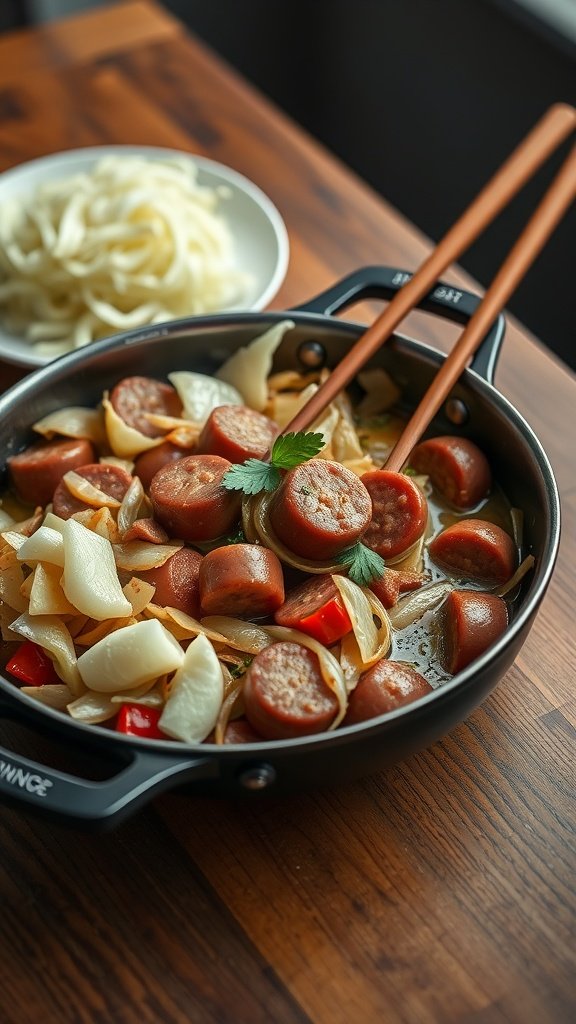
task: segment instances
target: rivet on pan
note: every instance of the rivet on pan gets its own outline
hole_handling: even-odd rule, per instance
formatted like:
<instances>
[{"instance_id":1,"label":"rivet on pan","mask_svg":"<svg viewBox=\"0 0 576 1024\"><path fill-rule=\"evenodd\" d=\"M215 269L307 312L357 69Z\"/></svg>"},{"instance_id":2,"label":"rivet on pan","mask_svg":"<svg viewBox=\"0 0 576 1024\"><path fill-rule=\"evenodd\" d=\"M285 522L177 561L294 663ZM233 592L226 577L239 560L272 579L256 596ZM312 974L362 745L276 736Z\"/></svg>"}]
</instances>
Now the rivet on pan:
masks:
<instances>
[{"instance_id":1,"label":"rivet on pan","mask_svg":"<svg viewBox=\"0 0 576 1024\"><path fill-rule=\"evenodd\" d=\"M261 790L266 788L273 784L276 780L276 772L272 765L266 764L258 764L246 769L239 774L239 782L244 788L252 790Z\"/></svg>"},{"instance_id":2,"label":"rivet on pan","mask_svg":"<svg viewBox=\"0 0 576 1024\"><path fill-rule=\"evenodd\" d=\"M309 340L301 343L297 351L298 358L303 365L310 369L316 369L320 368L325 364L326 358L326 351L323 345L317 341Z\"/></svg>"},{"instance_id":3,"label":"rivet on pan","mask_svg":"<svg viewBox=\"0 0 576 1024\"><path fill-rule=\"evenodd\" d=\"M445 406L445 414L449 421L456 425L462 425L466 423L469 417L469 412L467 407L461 399L449 399Z\"/></svg>"}]
</instances>

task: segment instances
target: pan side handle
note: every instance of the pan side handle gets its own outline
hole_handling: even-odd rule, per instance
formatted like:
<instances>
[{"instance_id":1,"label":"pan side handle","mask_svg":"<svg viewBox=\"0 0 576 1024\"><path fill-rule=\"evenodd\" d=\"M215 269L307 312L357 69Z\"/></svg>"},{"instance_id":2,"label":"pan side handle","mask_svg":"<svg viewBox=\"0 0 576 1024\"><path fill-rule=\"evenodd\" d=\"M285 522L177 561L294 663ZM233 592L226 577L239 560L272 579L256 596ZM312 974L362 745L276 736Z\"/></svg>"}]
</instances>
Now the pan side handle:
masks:
<instances>
[{"instance_id":1,"label":"pan side handle","mask_svg":"<svg viewBox=\"0 0 576 1024\"><path fill-rule=\"evenodd\" d=\"M41 764L0 746L0 801L13 804L31 813L44 815L61 823L87 829L104 829L116 824L153 796L174 786L200 779L215 778L218 774L217 759L196 757L185 753L144 750L126 745L126 750L120 753L114 749L114 763L118 763L119 755L123 760L116 775L102 781L88 780ZM1 717L18 719L33 727L34 723L3 705L0 709ZM102 758L102 749L98 748L96 755Z\"/></svg>"},{"instance_id":2,"label":"pan side handle","mask_svg":"<svg viewBox=\"0 0 576 1024\"><path fill-rule=\"evenodd\" d=\"M319 295L294 309L295 312L302 312L335 315L352 304L367 299L382 299L389 301L412 276L411 272L390 267L370 266L356 271L341 280ZM418 308L459 324L467 324L480 303L481 297L444 282L438 282L432 291L418 304ZM505 319L502 313L494 322L477 351L470 367L489 383L493 383L499 353L504 337L506 325Z\"/></svg>"}]
</instances>

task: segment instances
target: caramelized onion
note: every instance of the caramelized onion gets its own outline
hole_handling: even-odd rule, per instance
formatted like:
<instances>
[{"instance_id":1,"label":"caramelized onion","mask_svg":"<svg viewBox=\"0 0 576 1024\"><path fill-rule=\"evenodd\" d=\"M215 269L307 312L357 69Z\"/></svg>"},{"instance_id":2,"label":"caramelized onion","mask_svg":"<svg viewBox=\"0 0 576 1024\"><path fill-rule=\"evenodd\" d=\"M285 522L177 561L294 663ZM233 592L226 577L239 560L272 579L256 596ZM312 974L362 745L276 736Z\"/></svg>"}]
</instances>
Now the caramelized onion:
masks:
<instances>
[{"instance_id":1,"label":"caramelized onion","mask_svg":"<svg viewBox=\"0 0 576 1024\"><path fill-rule=\"evenodd\" d=\"M415 592L400 600L389 612L390 621L394 629L401 630L420 619L426 612L436 606L455 586L451 583L446 581L434 583Z\"/></svg>"}]
</instances>

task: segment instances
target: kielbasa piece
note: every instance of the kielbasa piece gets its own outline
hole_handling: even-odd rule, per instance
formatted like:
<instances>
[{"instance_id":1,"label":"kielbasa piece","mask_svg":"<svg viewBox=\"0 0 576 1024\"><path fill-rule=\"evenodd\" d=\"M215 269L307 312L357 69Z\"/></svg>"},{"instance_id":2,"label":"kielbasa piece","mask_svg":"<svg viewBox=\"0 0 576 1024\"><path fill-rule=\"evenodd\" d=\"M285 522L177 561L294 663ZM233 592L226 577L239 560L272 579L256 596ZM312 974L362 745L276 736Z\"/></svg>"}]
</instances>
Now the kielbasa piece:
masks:
<instances>
[{"instance_id":1,"label":"kielbasa piece","mask_svg":"<svg viewBox=\"0 0 576 1024\"><path fill-rule=\"evenodd\" d=\"M134 474L139 477L145 490L148 491L150 486L151 480L158 470L168 463L184 457L191 452L169 442L164 442L155 447L145 451L136 457L134 464Z\"/></svg>"},{"instance_id":2,"label":"kielbasa piece","mask_svg":"<svg viewBox=\"0 0 576 1024\"><path fill-rule=\"evenodd\" d=\"M168 535L161 525L151 518L142 518L136 520L123 535L122 540L125 543L134 540L144 541L156 544L164 544L168 543L169 539Z\"/></svg>"},{"instance_id":3,"label":"kielbasa piece","mask_svg":"<svg viewBox=\"0 0 576 1024\"><path fill-rule=\"evenodd\" d=\"M363 475L361 479L371 498L373 508L372 519L362 539L363 543L375 551L384 559L395 558L411 548L421 537L426 528L428 513L426 500L422 492L408 475L383 470L374 470Z\"/></svg>"},{"instance_id":4,"label":"kielbasa piece","mask_svg":"<svg viewBox=\"0 0 576 1024\"><path fill-rule=\"evenodd\" d=\"M26 503L44 506L51 502L56 488L65 473L94 461L96 454L93 446L89 440L80 438L41 442L33 445L7 460L9 474L19 498Z\"/></svg>"},{"instance_id":5,"label":"kielbasa piece","mask_svg":"<svg viewBox=\"0 0 576 1024\"><path fill-rule=\"evenodd\" d=\"M130 473L122 467L109 463L94 463L76 468L75 472L107 495L119 501L122 500L132 480ZM60 482L54 492L53 499L53 512L62 519L68 519L75 513L89 509L94 507L73 496L64 482Z\"/></svg>"},{"instance_id":6,"label":"kielbasa piece","mask_svg":"<svg viewBox=\"0 0 576 1024\"><path fill-rule=\"evenodd\" d=\"M263 737L254 730L246 718L239 718L228 722L226 727L223 739L223 744L238 744L262 742Z\"/></svg>"},{"instance_id":7,"label":"kielbasa piece","mask_svg":"<svg viewBox=\"0 0 576 1024\"><path fill-rule=\"evenodd\" d=\"M198 452L216 454L227 459L232 463L241 463L250 458L263 459L271 447L279 432L277 425L266 416L247 407L235 405L221 405L212 411L202 430L198 442Z\"/></svg>"},{"instance_id":8,"label":"kielbasa piece","mask_svg":"<svg viewBox=\"0 0 576 1024\"><path fill-rule=\"evenodd\" d=\"M429 546L430 555L436 563L453 574L489 583L504 583L511 577L516 567L516 551L511 537L500 527L490 522L478 519L464 519L450 526L435 537Z\"/></svg>"},{"instance_id":9,"label":"kielbasa piece","mask_svg":"<svg viewBox=\"0 0 576 1024\"><path fill-rule=\"evenodd\" d=\"M508 613L505 601L496 595L475 591L455 590L449 594L438 613L440 633L438 648L438 656L444 668L452 674L457 673L477 658L503 634L508 624Z\"/></svg>"},{"instance_id":10,"label":"kielbasa piece","mask_svg":"<svg viewBox=\"0 0 576 1024\"><path fill-rule=\"evenodd\" d=\"M322 678L317 655L301 645L289 642L279 642L269 646L256 655L247 671L243 691L246 717L256 732L266 739L286 739L309 735L324 731L330 726L338 711L338 699Z\"/></svg>"},{"instance_id":11,"label":"kielbasa piece","mask_svg":"<svg viewBox=\"0 0 576 1024\"><path fill-rule=\"evenodd\" d=\"M320 575L311 577L296 587L288 594L284 603L276 612L274 617L277 624L302 631L328 646L340 639L352 629L352 623L337 587L331 575Z\"/></svg>"},{"instance_id":12,"label":"kielbasa piece","mask_svg":"<svg viewBox=\"0 0 576 1024\"><path fill-rule=\"evenodd\" d=\"M269 507L269 517L273 529L282 543L294 553L308 559L323 561L331 559L356 542L369 524L372 513L372 504L366 488L356 475L338 463L326 460L313 459L290 470L274 494Z\"/></svg>"},{"instance_id":13,"label":"kielbasa piece","mask_svg":"<svg viewBox=\"0 0 576 1024\"><path fill-rule=\"evenodd\" d=\"M410 703L432 691L432 687L422 675L410 664L385 659L381 659L366 672L362 674L355 688L350 695L348 707L343 725L356 724L384 714Z\"/></svg>"},{"instance_id":14,"label":"kielbasa piece","mask_svg":"<svg viewBox=\"0 0 576 1024\"><path fill-rule=\"evenodd\" d=\"M214 549L206 554L202 561L199 579L201 608L204 614L225 615L250 618L271 615L284 601L284 583L281 563L273 551L254 544L231 544Z\"/></svg>"},{"instance_id":15,"label":"kielbasa piece","mask_svg":"<svg viewBox=\"0 0 576 1024\"><path fill-rule=\"evenodd\" d=\"M428 475L433 486L450 502L456 507L462 509L469 509L479 504L489 493L491 486L491 472L489 464L485 456L475 443L468 439L455 436L439 436L423 441L415 447L410 457L410 465L418 472Z\"/></svg>"},{"instance_id":16,"label":"kielbasa piece","mask_svg":"<svg viewBox=\"0 0 576 1024\"><path fill-rule=\"evenodd\" d=\"M231 467L231 463L217 455L193 455L168 463L155 474L150 485L150 496L155 517L172 537L192 542L213 540L229 532L239 519L241 505L240 493L227 490L221 480Z\"/></svg>"},{"instance_id":17,"label":"kielbasa piece","mask_svg":"<svg viewBox=\"0 0 576 1024\"><path fill-rule=\"evenodd\" d=\"M174 607L184 612L194 618L198 618L200 612L199 595L199 575L202 555L198 552L188 548L181 548L162 565L138 573L138 578L153 585L156 589L152 602L163 607Z\"/></svg>"},{"instance_id":18,"label":"kielbasa piece","mask_svg":"<svg viewBox=\"0 0 576 1024\"><path fill-rule=\"evenodd\" d=\"M385 609L393 607L399 600L400 594L418 589L431 578L429 573L409 570L402 570L398 571L388 566L382 577L370 583L369 588L381 602Z\"/></svg>"},{"instance_id":19,"label":"kielbasa piece","mask_svg":"<svg viewBox=\"0 0 576 1024\"><path fill-rule=\"evenodd\" d=\"M160 437L165 431L152 425L146 417L147 413L178 417L182 416L182 404L176 390L170 385L152 378L141 376L131 376L123 379L115 385L110 394L110 402L116 412L126 424L148 437Z\"/></svg>"}]
</instances>

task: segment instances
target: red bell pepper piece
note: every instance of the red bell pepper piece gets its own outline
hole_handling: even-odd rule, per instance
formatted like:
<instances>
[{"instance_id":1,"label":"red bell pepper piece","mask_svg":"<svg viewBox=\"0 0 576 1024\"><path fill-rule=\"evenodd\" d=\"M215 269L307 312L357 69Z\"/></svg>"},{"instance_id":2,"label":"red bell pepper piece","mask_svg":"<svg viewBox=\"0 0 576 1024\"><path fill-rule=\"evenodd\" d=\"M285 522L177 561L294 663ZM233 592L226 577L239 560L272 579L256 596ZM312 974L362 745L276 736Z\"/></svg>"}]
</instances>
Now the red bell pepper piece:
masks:
<instances>
[{"instance_id":1,"label":"red bell pepper piece","mask_svg":"<svg viewBox=\"0 0 576 1024\"><path fill-rule=\"evenodd\" d=\"M129 735L145 737L149 739L167 739L166 735L158 728L158 722L162 712L161 708L145 706L133 703L123 703L116 722L116 731Z\"/></svg>"},{"instance_id":2,"label":"red bell pepper piece","mask_svg":"<svg viewBox=\"0 0 576 1024\"><path fill-rule=\"evenodd\" d=\"M34 686L38 686L61 683L62 681L57 674L52 661L43 648L31 641L24 641L17 649L15 653L6 665L6 671L15 677L22 683Z\"/></svg>"},{"instance_id":3,"label":"red bell pepper piece","mask_svg":"<svg viewBox=\"0 0 576 1024\"><path fill-rule=\"evenodd\" d=\"M307 634L328 647L352 630L352 624L344 603L331 575L326 574L312 577L297 586L288 594L284 603L276 612L274 617L277 624L298 630Z\"/></svg>"},{"instance_id":4,"label":"red bell pepper piece","mask_svg":"<svg viewBox=\"0 0 576 1024\"><path fill-rule=\"evenodd\" d=\"M311 614L299 620L295 628L314 638L326 646L330 646L349 632L352 628L351 620L340 596L336 596L327 600L324 604Z\"/></svg>"}]
</instances>

